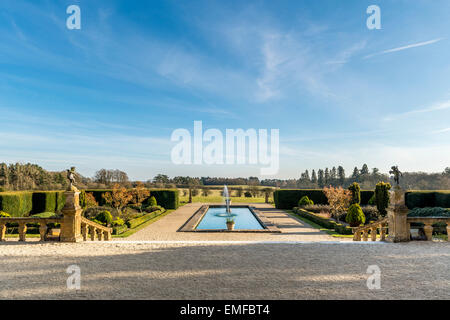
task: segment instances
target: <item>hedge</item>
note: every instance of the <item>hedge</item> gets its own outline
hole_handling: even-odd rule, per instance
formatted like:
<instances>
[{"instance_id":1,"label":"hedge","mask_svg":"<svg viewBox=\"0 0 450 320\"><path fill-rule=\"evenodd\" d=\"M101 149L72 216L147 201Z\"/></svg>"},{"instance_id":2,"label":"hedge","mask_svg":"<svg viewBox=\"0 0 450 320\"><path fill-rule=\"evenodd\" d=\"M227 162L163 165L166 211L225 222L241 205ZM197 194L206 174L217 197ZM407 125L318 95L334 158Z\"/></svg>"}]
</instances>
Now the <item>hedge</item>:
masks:
<instances>
[{"instance_id":1,"label":"hedge","mask_svg":"<svg viewBox=\"0 0 450 320\"><path fill-rule=\"evenodd\" d=\"M114 235L118 235L123 233L127 231L128 230L128 226L125 224L120 226L115 226L114 225L112 234Z\"/></svg>"},{"instance_id":2,"label":"hedge","mask_svg":"<svg viewBox=\"0 0 450 320\"><path fill-rule=\"evenodd\" d=\"M8 192L0 193L0 210L8 213L14 217L23 217L44 212L60 212L64 206L65 202L64 191L42 191L37 192L25 191L19 191L17 192Z\"/></svg>"},{"instance_id":3,"label":"hedge","mask_svg":"<svg viewBox=\"0 0 450 320\"><path fill-rule=\"evenodd\" d=\"M150 192L150 196L154 196L156 198L157 204L165 208L166 209L177 209L179 206L179 191L176 189L151 189Z\"/></svg>"},{"instance_id":4,"label":"hedge","mask_svg":"<svg viewBox=\"0 0 450 320\"><path fill-rule=\"evenodd\" d=\"M157 199L157 204L167 209L177 209L179 206L179 191L176 189L150 189L150 197L143 201L146 202L152 195ZM106 205L102 195L107 192L112 192L112 189L95 189L93 190L85 190L86 193L92 193L94 197L100 206Z\"/></svg>"},{"instance_id":5,"label":"hedge","mask_svg":"<svg viewBox=\"0 0 450 320\"><path fill-rule=\"evenodd\" d=\"M337 233L345 235L349 235L353 234L352 229L351 227L346 226L342 224L337 223L333 220L332 219L324 218L320 216L297 207L294 207L293 211L298 215L307 219L327 229L335 230Z\"/></svg>"},{"instance_id":6,"label":"hedge","mask_svg":"<svg viewBox=\"0 0 450 320\"><path fill-rule=\"evenodd\" d=\"M126 225L130 228L134 228L156 217L165 212L164 208L144 215L134 219L132 219L126 222Z\"/></svg>"},{"instance_id":7,"label":"hedge","mask_svg":"<svg viewBox=\"0 0 450 320\"><path fill-rule=\"evenodd\" d=\"M10 214L13 217L21 217L28 216L32 211L32 200L33 192L5 192L0 194L0 210Z\"/></svg>"},{"instance_id":8,"label":"hedge","mask_svg":"<svg viewBox=\"0 0 450 320\"><path fill-rule=\"evenodd\" d=\"M274 191L274 200L276 208L281 209L291 209L297 206L300 199L304 196L306 196L316 204L323 205L327 205L328 201L322 189L282 189ZM373 195L375 191L365 190L361 190L361 205L367 205L370 199Z\"/></svg>"},{"instance_id":9,"label":"hedge","mask_svg":"<svg viewBox=\"0 0 450 320\"><path fill-rule=\"evenodd\" d=\"M281 189L274 192L274 199L276 208L281 209L291 209L297 206L300 199L304 196L308 196L309 199L313 200L315 204L329 204L321 189ZM450 191L443 190L441 191L407 191L405 197L406 204L409 209L429 207L435 207L450 208ZM361 205L367 205L370 199L374 195L374 191L366 190L361 190Z\"/></svg>"},{"instance_id":10,"label":"hedge","mask_svg":"<svg viewBox=\"0 0 450 320\"><path fill-rule=\"evenodd\" d=\"M435 207L450 208L450 191L410 191L405 194L406 200L406 204L409 209L412 209L417 207L421 208L430 207Z\"/></svg>"},{"instance_id":11,"label":"hedge","mask_svg":"<svg viewBox=\"0 0 450 320\"><path fill-rule=\"evenodd\" d=\"M320 216L297 207L294 207L293 211L300 216L306 218L311 221L327 229L335 229L336 223L335 221L327 218L324 218Z\"/></svg>"}]
</instances>

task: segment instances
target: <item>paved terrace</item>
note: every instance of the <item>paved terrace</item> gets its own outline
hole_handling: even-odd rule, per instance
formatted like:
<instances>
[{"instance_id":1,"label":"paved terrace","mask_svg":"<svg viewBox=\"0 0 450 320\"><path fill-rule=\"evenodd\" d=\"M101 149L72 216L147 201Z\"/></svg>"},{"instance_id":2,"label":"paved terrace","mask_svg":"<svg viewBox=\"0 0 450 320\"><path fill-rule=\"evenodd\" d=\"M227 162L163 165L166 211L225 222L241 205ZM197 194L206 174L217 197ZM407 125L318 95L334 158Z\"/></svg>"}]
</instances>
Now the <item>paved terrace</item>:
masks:
<instances>
[{"instance_id":1,"label":"paved terrace","mask_svg":"<svg viewBox=\"0 0 450 320\"><path fill-rule=\"evenodd\" d=\"M276 209L272 206L267 204L252 204L240 203L235 205L250 205L255 207L263 213L267 219L274 223L281 231L281 233L265 233L261 234L255 233L239 233L217 232L210 233L202 232L178 232L179 228L203 205L199 203L193 203L184 206L148 226L129 237L125 240L172 241L196 241L200 240L207 241L211 240L220 241L349 241L352 239L346 238L335 238L306 224L300 220L294 218L283 211Z\"/></svg>"}]
</instances>

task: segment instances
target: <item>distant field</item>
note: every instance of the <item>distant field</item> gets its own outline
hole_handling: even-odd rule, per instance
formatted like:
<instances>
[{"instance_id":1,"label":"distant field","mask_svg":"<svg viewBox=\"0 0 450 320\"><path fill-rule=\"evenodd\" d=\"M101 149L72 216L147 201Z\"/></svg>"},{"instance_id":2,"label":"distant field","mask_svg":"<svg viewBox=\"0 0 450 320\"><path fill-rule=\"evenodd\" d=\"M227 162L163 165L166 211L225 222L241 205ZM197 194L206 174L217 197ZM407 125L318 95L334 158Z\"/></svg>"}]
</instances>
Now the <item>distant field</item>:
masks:
<instances>
[{"instance_id":1,"label":"distant field","mask_svg":"<svg viewBox=\"0 0 450 320\"><path fill-rule=\"evenodd\" d=\"M207 196L201 196L201 190L199 190L199 195L193 197L192 200L193 202L204 203L219 203L224 201L221 195L221 190L211 190L211 194ZM251 203L265 203L265 197L238 197L230 196L232 203L242 203L246 202ZM180 193L180 203L185 204L183 203L188 203L189 197L188 191L184 197L183 191L188 189L179 189ZM269 202L273 204L273 199L269 197ZM216 187L218 186L213 186ZM232 194L233 196L233 191Z\"/></svg>"}]
</instances>

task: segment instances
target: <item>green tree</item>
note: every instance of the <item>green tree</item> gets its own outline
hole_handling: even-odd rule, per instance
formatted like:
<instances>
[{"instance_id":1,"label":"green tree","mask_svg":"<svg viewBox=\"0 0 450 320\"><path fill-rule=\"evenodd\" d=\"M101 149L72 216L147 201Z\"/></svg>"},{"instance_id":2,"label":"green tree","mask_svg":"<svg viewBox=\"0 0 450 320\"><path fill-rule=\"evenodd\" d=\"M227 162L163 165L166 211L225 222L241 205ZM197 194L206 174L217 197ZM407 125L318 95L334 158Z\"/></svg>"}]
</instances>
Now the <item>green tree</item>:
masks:
<instances>
[{"instance_id":1,"label":"green tree","mask_svg":"<svg viewBox=\"0 0 450 320\"><path fill-rule=\"evenodd\" d=\"M337 170L338 172L338 177L339 185L342 186L345 184L345 171L343 167L341 166L339 166Z\"/></svg>"},{"instance_id":2,"label":"green tree","mask_svg":"<svg viewBox=\"0 0 450 320\"><path fill-rule=\"evenodd\" d=\"M311 182L315 184L316 182L317 184L317 176L315 171L313 168L311 178Z\"/></svg>"},{"instance_id":3,"label":"green tree","mask_svg":"<svg viewBox=\"0 0 450 320\"><path fill-rule=\"evenodd\" d=\"M319 169L318 172L318 185L321 189L322 188L324 187L326 182L325 183L324 176L324 171L321 169Z\"/></svg>"}]
</instances>

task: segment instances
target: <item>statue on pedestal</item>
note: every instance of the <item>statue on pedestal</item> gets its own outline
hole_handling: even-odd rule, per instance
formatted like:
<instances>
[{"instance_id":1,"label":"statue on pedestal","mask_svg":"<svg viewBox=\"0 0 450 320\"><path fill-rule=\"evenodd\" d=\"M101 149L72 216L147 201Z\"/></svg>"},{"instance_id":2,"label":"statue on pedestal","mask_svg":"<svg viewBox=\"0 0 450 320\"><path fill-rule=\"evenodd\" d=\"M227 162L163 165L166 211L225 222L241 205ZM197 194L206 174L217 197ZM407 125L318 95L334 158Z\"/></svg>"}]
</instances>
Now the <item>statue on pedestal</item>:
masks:
<instances>
[{"instance_id":1,"label":"statue on pedestal","mask_svg":"<svg viewBox=\"0 0 450 320\"><path fill-rule=\"evenodd\" d=\"M390 171L388 172L393 175L394 175L394 180L396 183L398 187L399 185L400 177L402 176L402 172L400 172L399 168L398 170L398 166L392 166Z\"/></svg>"},{"instance_id":2,"label":"statue on pedestal","mask_svg":"<svg viewBox=\"0 0 450 320\"><path fill-rule=\"evenodd\" d=\"M67 177L69 181L68 191L73 191L78 192L78 190L75 186L75 181L76 183L75 176L75 167L71 167L71 169L69 170L67 170Z\"/></svg>"}]
</instances>

